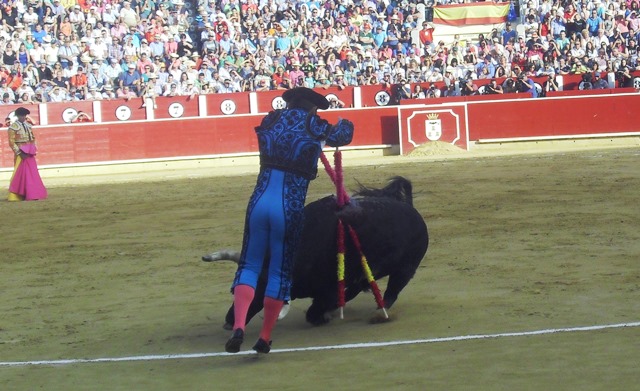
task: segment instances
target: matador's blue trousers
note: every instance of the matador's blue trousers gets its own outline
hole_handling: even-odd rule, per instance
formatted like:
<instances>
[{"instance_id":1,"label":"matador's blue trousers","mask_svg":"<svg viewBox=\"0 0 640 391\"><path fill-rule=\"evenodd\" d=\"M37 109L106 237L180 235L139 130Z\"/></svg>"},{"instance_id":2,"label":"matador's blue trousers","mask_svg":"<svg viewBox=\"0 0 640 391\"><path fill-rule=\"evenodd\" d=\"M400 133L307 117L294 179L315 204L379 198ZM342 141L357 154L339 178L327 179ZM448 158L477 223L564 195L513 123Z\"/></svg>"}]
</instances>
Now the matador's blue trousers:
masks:
<instances>
[{"instance_id":1,"label":"matador's blue trousers","mask_svg":"<svg viewBox=\"0 0 640 391\"><path fill-rule=\"evenodd\" d=\"M309 181L295 174L276 169L262 167L257 183L248 205L245 220L245 227L243 241L243 250L232 288L239 284L248 285L255 288L263 266L265 254L269 254L269 277L266 288L265 296L280 300L290 300L291 278L294 258L303 224L303 210Z\"/></svg>"}]
</instances>

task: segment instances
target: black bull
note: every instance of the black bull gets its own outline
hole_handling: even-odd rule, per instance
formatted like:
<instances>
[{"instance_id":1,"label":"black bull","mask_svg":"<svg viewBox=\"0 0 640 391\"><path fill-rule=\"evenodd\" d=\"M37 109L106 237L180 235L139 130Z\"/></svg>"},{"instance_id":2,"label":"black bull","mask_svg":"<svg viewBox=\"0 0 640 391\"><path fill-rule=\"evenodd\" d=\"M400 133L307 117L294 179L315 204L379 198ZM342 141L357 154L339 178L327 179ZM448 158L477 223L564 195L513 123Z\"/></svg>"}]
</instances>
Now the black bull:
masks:
<instances>
[{"instance_id":1,"label":"black bull","mask_svg":"<svg viewBox=\"0 0 640 391\"><path fill-rule=\"evenodd\" d=\"M316 326L330 321L325 314L336 309L338 300L337 281L337 233L338 219L352 226L357 234L375 280L389 276L384 296L385 308L389 308L395 303L399 294L414 275L427 250L429 241L427 227L420 213L413 207L411 182L401 177L395 177L382 189L361 188L351 199L350 204L341 209L337 207L335 197L329 196L310 203L304 207L305 222L293 271L291 299L312 297L312 303L306 314L307 321ZM345 230L345 300L350 301L362 291L370 288L362 269L360 255L354 246L347 230ZM261 276L256 289L256 295L250 307L247 322L262 309L266 282L265 276ZM203 256L204 261L231 259L238 260L239 254L220 252ZM226 315L226 328L233 324L234 315L232 306Z\"/></svg>"}]
</instances>

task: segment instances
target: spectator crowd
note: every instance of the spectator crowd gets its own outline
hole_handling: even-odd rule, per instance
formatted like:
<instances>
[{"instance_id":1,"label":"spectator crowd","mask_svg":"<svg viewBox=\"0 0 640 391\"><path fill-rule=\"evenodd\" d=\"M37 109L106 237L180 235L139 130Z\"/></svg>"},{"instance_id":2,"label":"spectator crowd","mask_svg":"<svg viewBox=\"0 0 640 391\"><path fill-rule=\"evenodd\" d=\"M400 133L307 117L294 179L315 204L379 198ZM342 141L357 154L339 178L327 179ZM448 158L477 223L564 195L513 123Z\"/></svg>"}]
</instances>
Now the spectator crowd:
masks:
<instances>
[{"instance_id":1,"label":"spectator crowd","mask_svg":"<svg viewBox=\"0 0 640 391\"><path fill-rule=\"evenodd\" d=\"M520 6L524 35L508 22L502 32L495 29L485 35L434 41L435 28L430 21L432 3L423 1L370 0L366 1L338 0L201 0L196 2L141 0L0 0L1 21L0 28L0 95L2 104L108 99L139 99L142 105L155 104L155 97L248 91L285 90L297 86L320 88L368 85L399 85L409 97L478 93L476 80L486 79L491 86L483 90L498 94L511 85L495 85L494 79L520 81L528 88L531 77L549 76L547 88L553 89L555 75L584 74L594 89L600 72L615 73L622 86L632 83L631 72L639 69L637 49L640 27L638 0L528 0ZM424 87L406 91L408 83L424 83ZM444 91L432 90L437 82L444 82Z\"/></svg>"}]
</instances>

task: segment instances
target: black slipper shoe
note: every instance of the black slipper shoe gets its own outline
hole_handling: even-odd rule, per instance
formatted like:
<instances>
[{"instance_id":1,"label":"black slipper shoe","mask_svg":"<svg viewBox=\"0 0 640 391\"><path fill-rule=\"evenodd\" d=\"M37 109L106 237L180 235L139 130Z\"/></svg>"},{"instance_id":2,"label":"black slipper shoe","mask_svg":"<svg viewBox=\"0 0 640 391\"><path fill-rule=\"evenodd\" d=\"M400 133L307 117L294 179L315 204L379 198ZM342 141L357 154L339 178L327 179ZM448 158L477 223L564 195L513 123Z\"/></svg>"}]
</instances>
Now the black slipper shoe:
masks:
<instances>
[{"instance_id":1,"label":"black slipper shoe","mask_svg":"<svg viewBox=\"0 0 640 391\"><path fill-rule=\"evenodd\" d=\"M244 330L237 328L233 333L231 338L226 342L225 347L225 351L229 353L236 353L240 351L240 347L243 342L244 338Z\"/></svg>"},{"instance_id":2,"label":"black slipper shoe","mask_svg":"<svg viewBox=\"0 0 640 391\"><path fill-rule=\"evenodd\" d=\"M272 340L267 343L264 339L260 338L253 347L252 349L259 353L265 353L263 354L269 353L269 352L271 348L271 344Z\"/></svg>"}]
</instances>

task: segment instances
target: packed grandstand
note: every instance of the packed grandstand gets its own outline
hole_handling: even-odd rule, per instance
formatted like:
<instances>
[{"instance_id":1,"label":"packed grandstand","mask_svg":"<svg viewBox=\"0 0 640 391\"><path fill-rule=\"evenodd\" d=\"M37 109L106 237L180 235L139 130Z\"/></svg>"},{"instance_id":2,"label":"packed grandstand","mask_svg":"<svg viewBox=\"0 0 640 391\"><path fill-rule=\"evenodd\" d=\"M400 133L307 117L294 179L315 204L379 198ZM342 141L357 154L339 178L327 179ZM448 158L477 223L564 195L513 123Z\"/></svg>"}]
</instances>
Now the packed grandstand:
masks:
<instances>
[{"instance_id":1,"label":"packed grandstand","mask_svg":"<svg viewBox=\"0 0 640 391\"><path fill-rule=\"evenodd\" d=\"M637 44L640 32L638 0L577 0L573 1L529 0L519 4L505 3L509 11L502 23L487 25L487 31L471 36L462 34L438 35L439 25L433 23L434 8L458 3L408 0L355 1L241 0L176 1L64 0L3 0L2 4L0 94L2 104L29 103L186 95L288 89L297 86L346 88L352 86L379 84L397 87L402 97L413 98L510 92L532 92L534 96L557 88L556 76L577 74L584 75L580 89L633 85L633 72L639 70ZM532 77L546 79L536 91ZM487 85L479 92L476 81L483 78ZM607 79L607 75L616 75L613 84Z\"/></svg>"}]
</instances>

